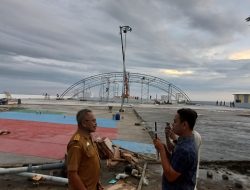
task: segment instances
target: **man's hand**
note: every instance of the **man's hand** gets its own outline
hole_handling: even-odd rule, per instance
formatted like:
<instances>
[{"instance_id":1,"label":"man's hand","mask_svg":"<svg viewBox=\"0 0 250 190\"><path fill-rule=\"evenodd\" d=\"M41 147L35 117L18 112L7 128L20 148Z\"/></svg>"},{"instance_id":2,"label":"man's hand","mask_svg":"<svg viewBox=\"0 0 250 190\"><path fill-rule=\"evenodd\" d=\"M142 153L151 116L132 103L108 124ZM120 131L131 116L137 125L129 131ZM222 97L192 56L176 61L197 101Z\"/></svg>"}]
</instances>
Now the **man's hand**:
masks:
<instances>
[{"instance_id":1,"label":"man's hand","mask_svg":"<svg viewBox=\"0 0 250 190\"><path fill-rule=\"evenodd\" d=\"M74 190L75 189L87 190L86 186L84 185L79 176L77 172L78 171L68 171L68 176L69 182Z\"/></svg>"},{"instance_id":2,"label":"man's hand","mask_svg":"<svg viewBox=\"0 0 250 190\"><path fill-rule=\"evenodd\" d=\"M155 147L160 153L160 150L164 149L164 145L162 143L160 139L156 138L153 140L153 142Z\"/></svg>"},{"instance_id":3,"label":"man's hand","mask_svg":"<svg viewBox=\"0 0 250 190\"><path fill-rule=\"evenodd\" d=\"M166 126L168 127L165 127L165 134L166 138L171 138L173 140L177 140L177 135L173 132L171 127L170 126Z\"/></svg>"}]
</instances>

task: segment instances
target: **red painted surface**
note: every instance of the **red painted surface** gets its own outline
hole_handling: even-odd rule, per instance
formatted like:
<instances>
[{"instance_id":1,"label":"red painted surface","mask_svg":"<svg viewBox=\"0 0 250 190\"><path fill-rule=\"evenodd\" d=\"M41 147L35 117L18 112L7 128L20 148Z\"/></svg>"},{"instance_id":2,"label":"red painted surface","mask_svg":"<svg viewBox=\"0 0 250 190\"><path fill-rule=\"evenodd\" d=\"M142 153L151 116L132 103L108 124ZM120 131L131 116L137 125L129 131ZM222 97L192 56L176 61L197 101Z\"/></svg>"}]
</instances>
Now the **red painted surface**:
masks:
<instances>
[{"instance_id":1,"label":"red painted surface","mask_svg":"<svg viewBox=\"0 0 250 190\"><path fill-rule=\"evenodd\" d=\"M76 131L77 127L73 125L63 124L57 124L41 122L24 121L16 120L0 119L0 130L6 130L10 131L10 134L0 136L0 152L5 152L18 154L35 156L49 158L60 159L64 158L64 155L66 151L66 147L69 140L73 133ZM98 127L94 135L95 136L107 137L111 139L116 139L117 135L117 129L113 128L104 128Z\"/></svg>"}]
</instances>

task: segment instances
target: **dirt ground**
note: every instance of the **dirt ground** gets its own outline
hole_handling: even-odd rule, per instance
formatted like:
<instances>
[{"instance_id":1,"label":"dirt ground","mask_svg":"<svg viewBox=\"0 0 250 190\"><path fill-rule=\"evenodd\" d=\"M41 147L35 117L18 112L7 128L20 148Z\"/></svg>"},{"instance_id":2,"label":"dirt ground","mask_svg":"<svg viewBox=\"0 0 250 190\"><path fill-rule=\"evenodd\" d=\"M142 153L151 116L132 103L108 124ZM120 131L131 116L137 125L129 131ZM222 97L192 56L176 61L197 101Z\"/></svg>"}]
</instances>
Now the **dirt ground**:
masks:
<instances>
[{"instance_id":1,"label":"dirt ground","mask_svg":"<svg viewBox=\"0 0 250 190\"><path fill-rule=\"evenodd\" d=\"M249 179L250 163L249 162L241 163L202 163L200 171L200 177L198 180L198 190L237 190L241 188L236 187L236 182L242 184L242 189L249 190L250 188L249 184L247 184ZM67 186L58 184L50 181L42 181L36 182L32 180L25 177L14 175L1 175L0 178L1 190L50 190L54 189L61 190L68 190ZM162 172L160 164L152 164L148 163L145 175L149 183L148 185L142 184L142 190L161 190L161 176ZM116 175L124 172L124 168L129 164L121 162L116 166L109 169L106 165L106 160L101 161L102 166L101 181L106 190L107 188L114 186L109 184L109 180L110 181L115 178ZM120 180L116 183L127 184L127 189L124 185L124 188L118 188L121 189L125 189L129 190L136 189L139 183L140 179L130 176L124 180ZM58 170L51 171L39 171L36 173L51 174L58 176L62 176L62 171ZM209 170L213 175L212 179L207 177L207 173ZM222 177L223 174L227 175L229 179L227 180L223 180ZM139 165L143 168L143 162ZM249 173L244 174L245 170ZM244 172L243 170L237 168L244 168ZM238 165L240 167L235 167ZM232 168L232 170L227 168Z\"/></svg>"}]
</instances>

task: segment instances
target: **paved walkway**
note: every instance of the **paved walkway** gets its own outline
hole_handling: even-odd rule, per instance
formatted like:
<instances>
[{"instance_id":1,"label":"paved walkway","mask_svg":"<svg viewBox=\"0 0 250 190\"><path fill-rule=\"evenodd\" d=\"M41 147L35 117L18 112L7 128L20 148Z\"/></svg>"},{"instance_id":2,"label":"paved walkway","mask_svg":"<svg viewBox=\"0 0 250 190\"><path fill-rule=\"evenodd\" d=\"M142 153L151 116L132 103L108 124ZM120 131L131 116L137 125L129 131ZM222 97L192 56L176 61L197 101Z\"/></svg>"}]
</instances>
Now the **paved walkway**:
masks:
<instances>
[{"instance_id":1,"label":"paved walkway","mask_svg":"<svg viewBox=\"0 0 250 190\"><path fill-rule=\"evenodd\" d=\"M71 107L60 105L59 107L65 112L60 114L55 114L52 112L58 112L58 106L54 105L53 107L44 105L42 107L42 114L40 105L36 106L32 105L31 108L38 111L32 112L28 112L29 105L25 105L26 109L22 112L0 112L0 130L7 130L11 132L10 134L0 136L1 140L0 149L0 161L5 157L12 155L19 159L13 159L11 158L1 163L13 163L21 160L22 156L24 162L33 162L34 158L43 158L46 160L51 161L51 159L60 160L64 158L67 143L76 129L75 112L72 116L72 107L76 110L81 110L80 106L71 106ZM96 114L98 126L97 131L94 135L95 136L107 137L113 140L113 143L130 150L136 152L153 154L155 151L150 137L144 129L144 126L137 126L134 124L140 122L135 115L132 108L128 108L125 113L121 113L121 120L117 121L112 120L112 115L115 113L110 113L106 107L98 107L88 107ZM43 113L47 111L53 113ZM113 108L118 110L118 108Z\"/></svg>"}]
</instances>

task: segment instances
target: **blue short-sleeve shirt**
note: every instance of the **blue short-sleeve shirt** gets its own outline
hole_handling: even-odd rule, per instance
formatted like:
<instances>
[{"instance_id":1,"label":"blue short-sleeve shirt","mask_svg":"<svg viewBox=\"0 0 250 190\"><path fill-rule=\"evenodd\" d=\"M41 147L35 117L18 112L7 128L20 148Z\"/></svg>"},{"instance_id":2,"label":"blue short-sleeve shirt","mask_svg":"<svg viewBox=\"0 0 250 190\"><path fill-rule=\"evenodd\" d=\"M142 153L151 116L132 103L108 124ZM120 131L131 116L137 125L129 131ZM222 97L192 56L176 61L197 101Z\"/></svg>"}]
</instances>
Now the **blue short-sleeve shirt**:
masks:
<instances>
[{"instance_id":1,"label":"blue short-sleeve shirt","mask_svg":"<svg viewBox=\"0 0 250 190\"><path fill-rule=\"evenodd\" d=\"M177 178L174 182L168 182L165 176L163 174L162 185L162 190L194 190L195 184L196 184L196 180L197 158L197 153L195 148L195 144L193 136L191 137L180 137L178 140L174 150L170 159L170 163L173 169L179 173L181 173L181 176Z\"/></svg>"}]
</instances>

